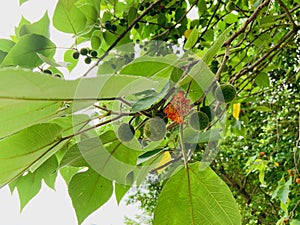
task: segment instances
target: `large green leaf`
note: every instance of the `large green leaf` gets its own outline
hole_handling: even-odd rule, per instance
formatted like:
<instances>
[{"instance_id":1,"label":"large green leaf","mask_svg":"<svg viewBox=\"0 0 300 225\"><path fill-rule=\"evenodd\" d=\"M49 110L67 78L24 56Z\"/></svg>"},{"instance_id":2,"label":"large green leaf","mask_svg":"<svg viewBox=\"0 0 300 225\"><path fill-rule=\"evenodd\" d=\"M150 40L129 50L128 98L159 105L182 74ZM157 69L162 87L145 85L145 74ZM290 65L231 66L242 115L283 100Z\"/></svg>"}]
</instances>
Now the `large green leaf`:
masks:
<instances>
[{"instance_id":1,"label":"large green leaf","mask_svg":"<svg viewBox=\"0 0 300 225\"><path fill-rule=\"evenodd\" d=\"M4 139L0 140L0 187L6 184L26 171L29 167L46 153L49 151L49 148L56 143L58 139L61 135L62 128L55 124L39 124L34 126L27 128L15 134Z\"/></svg>"},{"instance_id":2,"label":"large green leaf","mask_svg":"<svg viewBox=\"0 0 300 225\"><path fill-rule=\"evenodd\" d=\"M223 225L236 225L241 224L241 218L235 201L229 189L223 181L209 168L203 171L199 171L199 162L191 165L186 169L183 167L174 174L165 185L159 197L157 206L155 210L154 219L154 225L179 225L186 224L193 225L200 224Z\"/></svg>"},{"instance_id":3,"label":"large green leaf","mask_svg":"<svg viewBox=\"0 0 300 225\"><path fill-rule=\"evenodd\" d=\"M59 110L62 104L57 102L36 101L32 102L33 101L28 101L9 99L0 99L0 138L4 137L28 127L35 124L45 122L60 115Z\"/></svg>"},{"instance_id":4,"label":"large green leaf","mask_svg":"<svg viewBox=\"0 0 300 225\"><path fill-rule=\"evenodd\" d=\"M21 176L14 182L13 183L17 188L20 199L20 209L22 210L32 198L36 195L37 195L41 188L43 178L45 182L49 187L54 188L57 173L53 173L57 168L58 164L55 155L48 160L37 170L33 173L29 172L26 176ZM10 186L10 188L14 188L11 185Z\"/></svg>"},{"instance_id":5,"label":"large green leaf","mask_svg":"<svg viewBox=\"0 0 300 225\"><path fill-rule=\"evenodd\" d=\"M94 171L90 169L86 172L81 173L74 175L68 186L69 190L69 194L72 200L73 205L77 216L78 224L81 224L85 219L88 216L109 200L113 192L112 182L104 178Z\"/></svg>"},{"instance_id":6,"label":"large green leaf","mask_svg":"<svg viewBox=\"0 0 300 225\"><path fill-rule=\"evenodd\" d=\"M52 57L55 53L56 48L55 44L45 37L41 35L33 34L27 34L29 35L22 36L16 44L12 48L8 53L0 66L19 66L27 68L33 68L38 66L42 64L42 61L39 56L35 53L39 53L47 57Z\"/></svg>"},{"instance_id":7,"label":"large green leaf","mask_svg":"<svg viewBox=\"0 0 300 225\"><path fill-rule=\"evenodd\" d=\"M38 21L34 23L30 24L25 24L20 28L19 35L22 36L26 35L27 34L38 34L46 37L49 38L49 28L50 22L47 11L42 18Z\"/></svg>"},{"instance_id":8,"label":"large green leaf","mask_svg":"<svg viewBox=\"0 0 300 225\"><path fill-rule=\"evenodd\" d=\"M63 32L68 33L76 34L80 32L85 28L87 20L84 14L80 9L76 7L75 2L76 4L77 0L59 0L56 6L53 18L53 23L55 28Z\"/></svg>"},{"instance_id":9,"label":"large green leaf","mask_svg":"<svg viewBox=\"0 0 300 225\"><path fill-rule=\"evenodd\" d=\"M140 77L125 75L104 75L100 77L92 78L87 78L75 80L65 80L43 75L29 71L20 69L6 69L0 71L0 99L23 100L37 101L41 100L48 101L60 101L75 100L79 101L81 100L85 101L89 100L94 101L99 98L105 98L126 96L135 93L154 88L154 89L158 86L158 82L152 81L149 79Z\"/></svg>"},{"instance_id":10,"label":"large green leaf","mask_svg":"<svg viewBox=\"0 0 300 225\"><path fill-rule=\"evenodd\" d=\"M137 159L141 152L136 150L136 145L132 145L133 147L121 143L113 131L107 131L99 137L93 138L88 139L80 142L70 148L66 153L60 164L61 167L66 166L75 166L77 167L90 166L100 174L106 177L116 181L122 184L126 184L126 177L129 173L135 169Z\"/></svg>"}]
</instances>

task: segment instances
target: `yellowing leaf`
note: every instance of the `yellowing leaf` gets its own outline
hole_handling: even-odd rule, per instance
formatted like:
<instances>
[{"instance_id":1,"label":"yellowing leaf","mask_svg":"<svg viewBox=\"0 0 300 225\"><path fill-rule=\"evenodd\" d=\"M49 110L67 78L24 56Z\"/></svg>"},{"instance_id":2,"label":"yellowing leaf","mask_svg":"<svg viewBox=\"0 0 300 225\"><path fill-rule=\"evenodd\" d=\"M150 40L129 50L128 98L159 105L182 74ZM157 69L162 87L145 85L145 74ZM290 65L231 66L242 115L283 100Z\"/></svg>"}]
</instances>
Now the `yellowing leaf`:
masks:
<instances>
[{"instance_id":1,"label":"yellowing leaf","mask_svg":"<svg viewBox=\"0 0 300 225\"><path fill-rule=\"evenodd\" d=\"M187 29L184 33L185 38L188 39L192 31L192 29Z\"/></svg>"},{"instance_id":2,"label":"yellowing leaf","mask_svg":"<svg viewBox=\"0 0 300 225\"><path fill-rule=\"evenodd\" d=\"M235 119L238 120L239 120L240 108L240 103L235 103L237 104L233 104L233 110L232 114Z\"/></svg>"},{"instance_id":3,"label":"yellowing leaf","mask_svg":"<svg viewBox=\"0 0 300 225\"><path fill-rule=\"evenodd\" d=\"M172 160L171 156L169 152L164 152L163 156L160 162L157 164L156 168L158 168L164 165ZM157 170L158 175L159 174L163 172L166 168L165 166L164 168L160 169Z\"/></svg>"}]
</instances>

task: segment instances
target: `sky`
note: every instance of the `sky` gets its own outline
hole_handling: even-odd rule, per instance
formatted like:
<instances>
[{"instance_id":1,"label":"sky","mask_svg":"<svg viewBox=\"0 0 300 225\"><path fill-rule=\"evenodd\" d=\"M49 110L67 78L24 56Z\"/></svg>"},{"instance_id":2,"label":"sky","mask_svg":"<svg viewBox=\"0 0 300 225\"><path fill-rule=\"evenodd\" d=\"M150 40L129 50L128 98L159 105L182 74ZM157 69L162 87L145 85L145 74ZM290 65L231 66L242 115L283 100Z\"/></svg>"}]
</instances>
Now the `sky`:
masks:
<instances>
[{"instance_id":1,"label":"sky","mask_svg":"<svg viewBox=\"0 0 300 225\"><path fill-rule=\"evenodd\" d=\"M34 197L20 214L19 199L16 191L12 195L7 187L0 189L0 224L11 225L77 225L75 212L72 207L71 201L68 195L66 186L62 178L59 176L56 184L56 190L54 191L43 185L41 192L35 198ZM14 34L14 27L18 25L22 15L27 19L32 22L36 21L42 17L47 9L51 19L57 0L30 0L20 7L19 0L0 0L1 5L0 10L0 38L9 38L9 35ZM137 212L137 206L126 206L124 202L117 206L115 198L113 196L105 205L91 215L84 221L83 225L123 225L123 220L125 215L132 218ZM68 47L71 42L69 36L55 30L51 30L51 40L55 42L57 46ZM57 51L57 60L62 59L62 52Z\"/></svg>"}]
</instances>

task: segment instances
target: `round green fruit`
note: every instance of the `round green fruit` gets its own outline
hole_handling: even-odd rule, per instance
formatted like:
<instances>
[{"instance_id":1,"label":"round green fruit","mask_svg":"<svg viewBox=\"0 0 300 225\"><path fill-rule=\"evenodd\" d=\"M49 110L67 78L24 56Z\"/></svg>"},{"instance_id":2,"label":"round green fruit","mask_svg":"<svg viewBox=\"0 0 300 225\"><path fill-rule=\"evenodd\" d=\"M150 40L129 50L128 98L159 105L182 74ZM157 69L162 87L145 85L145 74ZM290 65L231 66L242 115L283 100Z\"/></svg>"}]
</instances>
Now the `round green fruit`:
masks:
<instances>
[{"instance_id":1,"label":"round green fruit","mask_svg":"<svg viewBox=\"0 0 300 225\"><path fill-rule=\"evenodd\" d=\"M159 118L152 118L147 121L146 122L144 128L144 135L149 139L152 141L157 141L161 140L165 137L166 131L166 124L163 119Z\"/></svg>"},{"instance_id":2,"label":"round green fruit","mask_svg":"<svg viewBox=\"0 0 300 225\"><path fill-rule=\"evenodd\" d=\"M87 48L83 48L80 50L80 54L83 55L87 55L88 53L88 49Z\"/></svg>"},{"instance_id":3,"label":"round green fruit","mask_svg":"<svg viewBox=\"0 0 300 225\"><path fill-rule=\"evenodd\" d=\"M236 92L235 87L229 84L223 84L216 88L214 95L217 101L223 102L227 103L232 101L236 96Z\"/></svg>"},{"instance_id":4,"label":"round green fruit","mask_svg":"<svg viewBox=\"0 0 300 225\"><path fill-rule=\"evenodd\" d=\"M92 58L89 57L85 58L84 62L87 64L90 64L91 63L91 59Z\"/></svg>"},{"instance_id":5,"label":"round green fruit","mask_svg":"<svg viewBox=\"0 0 300 225\"><path fill-rule=\"evenodd\" d=\"M122 123L119 127L117 133L118 137L120 140L120 141L124 142L128 142L132 140L134 136L135 132L134 127L131 125L127 123Z\"/></svg>"},{"instance_id":6,"label":"round green fruit","mask_svg":"<svg viewBox=\"0 0 300 225\"><path fill-rule=\"evenodd\" d=\"M77 52L73 52L72 56L74 59L78 59L80 54L80 53L76 51Z\"/></svg>"},{"instance_id":7,"label":"round green fruit","mask_svg":"<svg viewBox=\"0 0 300 225\"><path fill-rule=\"evenodd\" d=\"M90 52L90 55L93 57L97 57L98 54L97 51L94 50Z\"/></svg>"},{"instance_id":8,"label":"round green fruit","mask_svg":"<svg viewBox=\"0 0 300 225\"><path fill-rule=\"evenodd\" d=\"M200 111L196 111L198 112L193 112L190 116L188 122L190 127L191 127L196 130L202 130L207 127L207 126L209 123L209 119L207 115L204 112Z\"/></svg>"},{"instance_id":9,"label":"round green fruit","mask_svg":"<svg viewBox=\"0 0 300 225\"><path fill-rule=\"evenodd\" d=\"M214 117L214 113L210 107L208 106L204 106L200 108L200 111L205 113L209 119L209 121L213 121L212 120Z\"/></svg>"},{"instance_id":10,"label":"round green fruit","mask_svg":"<svg viewBox=\"0 0 300 225\"><path fill-rule=\"evenodd\" d=\"M233 1L229 1L226 5L226 10L230 12L234 10L235 9L235 5Z\"/></svg>"}]
</instances>

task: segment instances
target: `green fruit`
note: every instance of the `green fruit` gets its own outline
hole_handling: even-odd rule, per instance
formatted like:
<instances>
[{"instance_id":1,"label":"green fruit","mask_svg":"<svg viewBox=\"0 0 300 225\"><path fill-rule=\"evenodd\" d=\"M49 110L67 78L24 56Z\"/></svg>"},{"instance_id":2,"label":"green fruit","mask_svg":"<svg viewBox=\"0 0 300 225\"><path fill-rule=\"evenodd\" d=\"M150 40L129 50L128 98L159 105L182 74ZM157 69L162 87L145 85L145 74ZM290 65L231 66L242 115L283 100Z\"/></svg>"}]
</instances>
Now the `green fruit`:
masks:
<instances>
[{"instance_id":1,"label":"green fruit","mask_svg":"<svg viewBox=\"0 0 300 225\"><path fill-rule=\"evenodd\" d=\"M47 69L43 71L46 75L47 74L52 75L52 71L51 71L48 69Z\"/></svg>"},{"instance_id":2,"label":"green fruit","mask_svg":"<svg viewBox=\"0 0 300 225\"><path fill-rule=\"evenodd\" d=\"M144 135L149 139L152 141L158 141L164 138L166 133L166 125L163 119L156 117L158 118L152 118L147 121L146 122L144 128Z\"/></svg>"},{"instance_id":3,"label":"green fruit","mask_svg":"<svg viewBox=\"0 0 300 225\"><path fill-rule=\"evenodd\" d=\"M88 53L88 52L87 48L83 48L80 50L80 54L83 55L87 55Z\"/></svg>"},{"instance_id":4,"label":"green fruit","mask_svg":"<svg viewBox=\"0 0 300 225\"><path fill-rule=\"evenodd\" d=\"M113 32L117 31L117 26L116 25L112 25L110 30Z\"/></svg>"},{"instance_id":5,"label":"green fruit","mask_svg":"<svg viewBox=\"0 0 300 225\"><path fill-rule=\"evenodd\" d=\"M89 57L85 58L84 62L87 64L90 64L91 63L91 59L92 58Z\"/></svg>"},{"instance_id":6,"label":"green fruit","mask_svg":"<svg viewBox=\"0 0 300 225\"><path fill-rule=\"evenodd\" d=\"M207 126L209 123L209 118L205 113L201 111L196 111L198 112L193 112L190 116L188 122L190 127L191 127L196 130L202 130L207 127Z\"/></svg>"},{"instance_id":7,"label":"green fruit","mask_svg":"<svg viewBox=\"0 0 300 225\"><path fill-rule=\"evenodd\" d=\"M78 53L80 52L75 51L77 52L73 52L72 56L74 59L78 59L80 54Z\"/></svg>"},{"instance_id":8,"label":"green fruit","mask_svg":"<svg viewBox=\"0 0 300 225\"><path fill-rule=\"evenodd\" d=\"M97 57L98 54L97 51L92 50L90 53L91 56L93 57Z\"/></svg>"},{"instance_id":9,"label":"green fruit","mask_svg":"<svg viewBox=\"0 0 300 225\"><path fill-rule=\"evenodd\" d=\"M234 10L235 9L235 5L233 1L229 1L226 5L226 10L230 12Z\"/></svg>"},{"instance_id":10,"label":"green fruit","mask_svg":"<svg viewBox=\"0 0 300 225\"><path fill-rule=\"evenodd\" d=\"M204 106L200 108L200 111L205 113L209 119L209 121L213 121L212 120L214 116L214 113L213 112L209 106Z\"/></svg>"},{"instance_id":11,"label":"green fruit","mask_svg":"<svg viewBox=\"0 0 300 225\"><path fill-rule=\"evenodd\" d=\"M229 84L223 84L216 88L214 95L217 101L223 102L227 103L232 101L236 96L236 92L235 87Z\"/></svg>"},{"instance_id":12,"label":"green fruit","mask_svg":"<svg viewBox=\"0 0 300 225\"><path fill-rule=\"evenodd\" d=\"M61 78L63 77L59 74L55 74L54 77Z\"/></svg>"},{"instance_id":13,"label":"green fruit","mask_svg":"<svg viewBox=\"0 0 300 225\"><path fill-rule=\"evenodd\" d=\"M132 125L131 125L127 123L122 123L119 127L117 133L118 137L120 140L120 141L124 142L128 142L132 140L134 136L135 132L135 131Z\"/></svg>"},{"instance_id":14,"label":"green fruit","mask_svg":"<svg viewBox=\"0 0 300 225\"><path fill-rule=\"evenodd\" d=\"M108 30L110 30L112 26L111 23L111 21L106 21L105 24L105 28Z\"/></svg>"}]
</instances>

